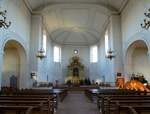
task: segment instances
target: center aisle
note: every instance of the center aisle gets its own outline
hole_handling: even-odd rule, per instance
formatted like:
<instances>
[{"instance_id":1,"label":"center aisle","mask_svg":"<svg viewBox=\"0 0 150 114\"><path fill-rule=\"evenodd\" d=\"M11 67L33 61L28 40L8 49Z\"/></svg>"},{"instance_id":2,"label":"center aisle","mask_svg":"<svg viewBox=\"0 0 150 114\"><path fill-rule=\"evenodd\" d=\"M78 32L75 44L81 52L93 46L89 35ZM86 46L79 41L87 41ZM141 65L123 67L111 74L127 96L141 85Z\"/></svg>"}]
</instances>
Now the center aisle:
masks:
<instances>
[{"instance_id":1,"label":"center aisle","mask_svg":"<svg viewBox=\"0 0 150 114\"><path fill-rule=\"evenodd\" d=\"M72 92L68 93L68 96L66 97L62 103L60 103L57 111L56 114L99 114L99 112L97 108L97 105L88 100L84 94L85 93L79 92Z\"/></svg>"}]
</instances>

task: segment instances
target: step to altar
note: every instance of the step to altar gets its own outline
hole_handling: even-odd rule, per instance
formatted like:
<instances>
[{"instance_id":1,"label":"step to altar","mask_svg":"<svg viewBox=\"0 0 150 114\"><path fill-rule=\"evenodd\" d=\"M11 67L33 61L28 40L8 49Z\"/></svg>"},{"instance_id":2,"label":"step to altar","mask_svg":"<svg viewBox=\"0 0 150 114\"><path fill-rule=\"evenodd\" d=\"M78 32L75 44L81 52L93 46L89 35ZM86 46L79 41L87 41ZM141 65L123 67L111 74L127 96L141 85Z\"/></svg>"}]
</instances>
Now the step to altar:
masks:
<instances>
[{"instance_id":1,"label":"step to altar","mask_svg":"<svg viewBox=\"0 0 150 114\"><path fill-rule=\"evenodd\" d=\"M68 90L69 91L84 91L88 89L95 89L100 87L96 86L71 86L73 87L69 87Z\"/></svg>"}]
</instances>

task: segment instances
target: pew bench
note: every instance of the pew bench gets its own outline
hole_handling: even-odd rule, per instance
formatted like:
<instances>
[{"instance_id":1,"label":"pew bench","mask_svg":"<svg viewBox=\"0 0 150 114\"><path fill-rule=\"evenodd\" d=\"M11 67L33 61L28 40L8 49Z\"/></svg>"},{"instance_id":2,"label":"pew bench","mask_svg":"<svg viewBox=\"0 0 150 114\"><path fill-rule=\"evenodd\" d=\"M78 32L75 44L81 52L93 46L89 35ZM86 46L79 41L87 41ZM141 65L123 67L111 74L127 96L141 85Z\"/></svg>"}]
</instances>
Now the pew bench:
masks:
<instances>
[{"instance_id":1,"label":"pew bench","mask_svg":"<svg viewBox=\"0 0 150 114\"><path fill-rule=\"evenodd\" d=\"M0 105L0 113L2 114L6 112L13 112L11 111L16 112L20 111L18 112L23 111L26 113L24 114L32 114L32 110L35 110L40 109L40 106L32 106L25 105L23 106L24 105L20 106L16 105L18 106L12 105ZM44 112L40 112L41 114Z\"/></svg>"},{"instance_id":2,"label":"pew bench","mask_svg":"<svg viewBox=\"0 0 150 114\"><path fill-rule=\"evenodd\" d=\"M39 107L38 112L39 110L43 112L45 111L49 114L53 114L54 112L54 104L53 100L56 98L53 96L43 96L39 95L41 96L35 95L37 96L33 95L25 95L21 96L15 95L16 96L10 95L12 96L0 96L0 105L6 106L6 107L8 106L12 108L10 108L11 110L14 106L14 110L16 109L15 106L21 106L19 107L27 106L31 106L28 108L33 107L35 109L34 107ZM1 110L5 110L5 108L3 107L4 109ZM20 110L19 108L18 110Z\"/></svg>"},{"instance_id":3,"label":"pew bench","mask_svg":"<svg viewBox=\"0 0 150 114\"><path fill-rule=\"evenodd\" d=\"M103 95L105 96L101 95L101 97L99 94L98 99L98 108L99 108L101 113L104 114L106 113L106 110L108 114L110 114L111 111L116 109L117 105L116 107L116 103L119 103L121 105L128 105L126 106L130 105L133 106L137 104L140 105L150 105L150 96L144 95Z\"/></svg>"},{"instance_id":4,"label":"pew bench","mask_svg":"<svg viewBox=\"0 0 150 114\"><path fill-rule=\"evenodd\" d=\"M141 114L146 112L147 114L147 112L150 113L150 105L142 104L144 105L136 105L132 106L128 105L121 105L119 104L115 113L116 114L121 114L122 109L123 110L128 114Z\"/></svg>"}]
</instances>

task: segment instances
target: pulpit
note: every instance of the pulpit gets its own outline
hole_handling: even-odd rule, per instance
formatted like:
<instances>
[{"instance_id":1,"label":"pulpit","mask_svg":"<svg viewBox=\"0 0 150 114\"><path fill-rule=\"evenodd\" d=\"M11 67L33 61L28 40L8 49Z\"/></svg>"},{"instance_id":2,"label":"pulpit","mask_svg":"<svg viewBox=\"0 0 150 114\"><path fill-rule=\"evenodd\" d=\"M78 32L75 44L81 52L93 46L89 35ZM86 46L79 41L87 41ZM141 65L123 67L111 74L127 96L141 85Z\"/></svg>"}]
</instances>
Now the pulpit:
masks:
<instances>
[{"instance_id":1,"label":"pulpit","mask_svg":"<svg viewBox=\"0 0 150 114\"><path fill-rule=\"evenodd\" d=\"M77 85L80 84L80 81L85 79L84 74L84 66L81 64L80 59L79 57L75 56L71 58L71 62L70 63L67 67L67 72L68 70L67 75L66 81L68 82L68 81L72 83L73 84Z\"/></svg>"}]
</instances>

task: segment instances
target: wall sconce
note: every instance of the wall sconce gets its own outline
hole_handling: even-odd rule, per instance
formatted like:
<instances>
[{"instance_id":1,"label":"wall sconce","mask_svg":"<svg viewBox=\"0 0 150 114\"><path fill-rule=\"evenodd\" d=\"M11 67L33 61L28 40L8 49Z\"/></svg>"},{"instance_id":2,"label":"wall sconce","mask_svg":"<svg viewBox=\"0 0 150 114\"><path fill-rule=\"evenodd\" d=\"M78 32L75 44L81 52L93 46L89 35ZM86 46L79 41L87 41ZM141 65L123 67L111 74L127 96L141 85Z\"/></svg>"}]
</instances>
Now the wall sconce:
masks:
<instances>
[{"instance_id":1,"label":"wall sconce","mask_svg":"<svg viewBox=\"0 0 150 114\"><path fill-rule=\"evenodd\" d=\"M115 58L114 50L113 52L110 48L110 51L109 49L105 57L111 60L113 59L111 58Z\"/></svg>"},{"instance_id":2,"label":"wall sconce","mask_svg":"<svg viewBox=\"0 0 150 114\"><path fill-rule=\"evenodd\" d=\"M35 80L36 82L37 78L37 73L34 71L33 71L29 74L31 75L31 79Z\"/></svg>"},{"instance_id":3,"label":"wall sconce","mask_svg":"<svg viewBox=\"0 0 150 114\"><path fill-rule=\"evenodd\" d=\"M6 15L7 11L6 10L4 11L0 11L0 18L1 16L0 21L0 28L2 28L2 27L6 29L11 25L11 24L10 20L7 24L6 19Z\"/></svg>"},{"instance_id":4,"label":"wall sconce","mask_svg":"<svg viewBox=\"0 0 150 114\"><path fill-rule=\"evenodd\" d=\"M141 24L141 27L147 30L149 29L150 25L150 20L148 20L144 19L144 24ZM144 13L145 17L150 18L150 9L148 9L148 13Z\"/></svg>"}]
</instances>

